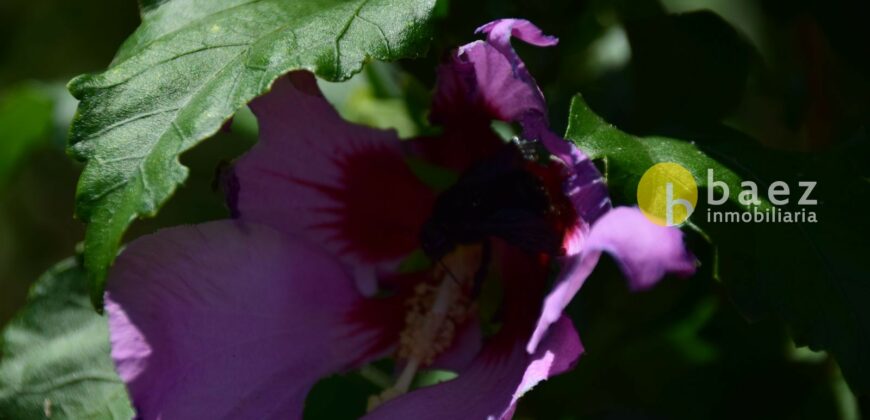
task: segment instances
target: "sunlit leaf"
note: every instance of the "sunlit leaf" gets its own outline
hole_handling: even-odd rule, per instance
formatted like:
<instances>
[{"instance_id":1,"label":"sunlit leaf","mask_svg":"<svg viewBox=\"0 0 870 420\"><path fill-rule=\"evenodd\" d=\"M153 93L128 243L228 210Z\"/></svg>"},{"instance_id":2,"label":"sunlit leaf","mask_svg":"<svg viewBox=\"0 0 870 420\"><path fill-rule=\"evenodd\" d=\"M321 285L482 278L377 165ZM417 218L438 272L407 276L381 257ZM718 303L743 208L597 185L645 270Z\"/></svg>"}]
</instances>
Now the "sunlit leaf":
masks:
<instances>
[{"instance_id":1,"label":"sunlit leaf","mask_svg":"<svg viewBox=\"0 0 870 420\"><path fill-rule=\"evenodd\" d=\"M136 217L153 216L187 175L187 169L179 163L179 155L216 132L238 109L255 97L267 91L276 78L294 69L308 69L329 80L345 80L359 70L367 59L392 60L422 53L429 38L426 24L435 0L282 1L278 0L177 0L165 2L145 1L142 25L123 45L111 67L104 73L80 76L70 83L70 90L81 102L71 131L70 152L76 158L87 161L77 192L77 216L89 224L85 242L85 264L93 280L92 298L100 300L106 271L116 254L125 229Z\"/></svg>"},{"instance_id":2,"label":"sunlit leaf","mask_svg":"<svg viewBox=\"0 0 870 420\"><path fill-rule=\"evenodd\" d=\"M714 169L715 179L725 182L732 191L740 191L740 177L727 167L706 155L703 151L690 142L664 137L638 137L624 132L606 122L591 110L581 96L577 95L572 101L566 138L572 141L592 159L603 160L608 186L611 190L616 189L625 197L635 197L638 183L644 172L657 163L664 162L678 163L691 172L700 187L707 187L707 169ZM736 202L737 193L729 197Z\"/></svg>"}]
</instances>

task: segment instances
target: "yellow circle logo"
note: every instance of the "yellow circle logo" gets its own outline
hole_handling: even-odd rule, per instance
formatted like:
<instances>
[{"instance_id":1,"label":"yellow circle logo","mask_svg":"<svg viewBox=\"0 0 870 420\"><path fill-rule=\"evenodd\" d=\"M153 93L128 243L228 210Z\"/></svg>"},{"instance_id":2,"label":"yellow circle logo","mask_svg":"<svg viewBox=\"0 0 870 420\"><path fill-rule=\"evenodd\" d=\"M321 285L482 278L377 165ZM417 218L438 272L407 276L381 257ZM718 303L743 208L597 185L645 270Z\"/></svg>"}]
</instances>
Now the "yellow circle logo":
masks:
<instances>
[{"instance_id":1,"label":"yellow circle logo","mask_svg":"<svg viewBox=\"0 0 870 420\"><path fill-rule=\"evenodd\" d=\"M640 181L637 188L637 200L642 213L650 220L658 225L667 226L679 225L686 221L694 210L697 203L698 189L694 178L688 170L679 164L668 162L655 164L645 172Z\"/></svg>"}]
</instances>

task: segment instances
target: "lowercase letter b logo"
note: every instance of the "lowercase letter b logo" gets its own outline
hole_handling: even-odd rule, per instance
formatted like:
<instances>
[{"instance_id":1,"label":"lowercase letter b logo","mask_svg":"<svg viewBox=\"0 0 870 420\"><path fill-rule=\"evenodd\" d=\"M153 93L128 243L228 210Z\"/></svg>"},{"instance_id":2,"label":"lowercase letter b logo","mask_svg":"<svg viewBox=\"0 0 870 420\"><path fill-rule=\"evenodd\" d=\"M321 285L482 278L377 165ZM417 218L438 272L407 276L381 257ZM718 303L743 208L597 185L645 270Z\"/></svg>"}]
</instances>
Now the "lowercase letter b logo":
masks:
<instances>
[{"instance_id":1,"label":"lowercase letter b logo","mask_svg":"<svg viewBox=\"0 0 870 420\"><path fill-rule=\"evenodd\" d=\"M676 163L667 162L656 164L646 171L639 182L637 190L637 201L642 212L650 221L663 226L672 226L679 225L686 221L694 210L697 203L698 193L697 185L693 176L687 169Z\"/></svg>"}]
</instances>

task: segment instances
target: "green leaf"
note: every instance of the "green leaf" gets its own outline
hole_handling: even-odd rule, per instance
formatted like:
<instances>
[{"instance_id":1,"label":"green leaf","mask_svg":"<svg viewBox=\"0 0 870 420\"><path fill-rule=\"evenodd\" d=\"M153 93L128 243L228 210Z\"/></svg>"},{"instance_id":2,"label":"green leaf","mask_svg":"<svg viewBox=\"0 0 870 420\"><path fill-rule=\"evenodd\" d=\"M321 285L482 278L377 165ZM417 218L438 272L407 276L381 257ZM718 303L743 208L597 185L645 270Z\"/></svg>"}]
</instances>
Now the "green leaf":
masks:
<instances>
[{"instance_id":1,"label":"green leaf","mask_svg":"<svg viewBox=\"0 0 870 420\"><path fill-rule=\"evenodd\" d=\"M692 173L699 187L707 187L707 169L714 169L715 179L725 182L731 191L741 191L741 178L727 167L708 156L693 143L665 137L637 137L624 132L609 124L591 110L579 94L573 99L569 113L569 123L565 137L574 143L594 160L602 160L605 165L604 171L610 191L618 190L621 196L635 200L638 183L643 174L654 164L662 162L671 162L680 164ZM735 205L740 205L736 200L737 194L732 192L729 197Z\"/></svg>"},{"instance_id":2,"label":"green leaf","mask_svg":"<svg viewBox=\"0 0 870 420\"><path fill-rule=\"evenodd\" d=\"M0 361L0 418L7 419L130 419L134 414L128 399L125 388L115 372L109 353L108 329L106 319L94 312L89 299L87 278L83 269L70 258L52 268L37 281L31 291L27 305L4 330L0 342L2 357Z\"/></svg>"},{"instance_id":3,"label":"green leaf","mask_svg":"<svg viewBox=\"0 0 870 420\"><path fill-rule=\"evenodd\" d=\"M179 161L179 155L216 132L240 107L268 90L275 79L291 70L308 69L329 80L344 80L360 70L364 62L372 58L386 61L420 54L429 39L427 23L435 0L301 0L176 0L167 2L147 1L143 3L143 23L123 45L110 68L101 74L80 76L69 83L70 90L81 102L71 130L70 153L76 158L87 162L77 190L77 215L89 225L85 240L85 265L92 279L92 297L99 303L107 269L117 252L126 227L137 217L153 216L187 175L187 170Z\"/></svg>"},{"instance_id":4,"label":"green leaf","mask_svg":"<svg viewBox=\"0 0 870 420\"><path fill-rule=\"evenodd\" d=\"M0 98L0 132L3 136L0 146L0 185L4 181L17 163L28 151L45 143L52 124L53 101L45 91L35 84L23 84L5 91Z\"/></svg>"},{"instance_id":5,"label":"green leaf","mask_svg":"<svg viewBox=\"0 0 870 420\"><path fill-rule=\"evenodd\" d=\"M623 132L600 119L577 95L572 104L566 137L592 157L604 162L607 181L612 194L629 203L635 202L637 182L647 169L657 162L675 162L687 168L695 177L699 187L707 188L706 170L714 169L717 179L729 184L731 204L746 210L736 199L743 179L751 179L764 192L773 181L784 181L793 188L791 201L796 201L803 192L798 181L814 181L818 183L813 196L820 203L812 209L818 214L818 223L706 223L700 199L694 219L712 241L715 253L713 275L723 280L737 306L746 318L755 320L772 315L785 322L797 344L831 352L841 366L845 376L855 394L864 395L870 392L870 307L866 303L870 295L870 267L867 263L867 232L870 227L865 213L870 204L870 185L866 181L869 154L866 138L858 139L855 144L829 154L809 156L766 150L735 137L706 136L702 146L686 141L662 137L637 137ZM739 175L718 161L727 159L729 165L740 169ZM720 156L719 160L709 157L704 151ZM761 210L771 205L763 200ZM786 207L782 210L796 211L796 207Z\"/></svg>"}]
</instances>

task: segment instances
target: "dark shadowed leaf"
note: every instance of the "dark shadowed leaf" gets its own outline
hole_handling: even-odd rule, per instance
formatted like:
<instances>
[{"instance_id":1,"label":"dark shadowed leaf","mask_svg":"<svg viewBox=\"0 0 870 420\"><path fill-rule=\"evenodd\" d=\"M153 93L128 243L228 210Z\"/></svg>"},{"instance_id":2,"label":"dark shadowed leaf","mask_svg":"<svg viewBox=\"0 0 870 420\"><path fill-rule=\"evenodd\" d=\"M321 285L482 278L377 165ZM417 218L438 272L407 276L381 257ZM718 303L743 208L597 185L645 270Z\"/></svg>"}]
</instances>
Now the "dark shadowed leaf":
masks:
<instances>
[{"instance_id":1,"label":"dark shadowed leaf","mask_svg":"<svg viewBox=\"0 0 870 420\"><path fill-rule=\"evenodd\" d=\"M801 207L793 205L806 190L798 185L800 181L817 182L810 198L818 201L817 205L804 207L817 213L817 223L765 224L710 224L704 227L716 240L722 256L722 276L743 313L752 320L772 315L785 321L797 343L818 350L826 350L835 356L854 393L866 396L870 390L870 307L866 303L870 297L870 243L867 239L870 223L865 212L870 205L870 185L867 181L870 151L866 137L858 136L854 142L832 151L810 155L776 152L756 148L730 152L755 173L753 178L765 190L773 181L785 181L793 190L787 210L800 211Z\"/></svg>"},{"instance_id":2,"label":"dark shadowed leaf","mask_svg":"<svg viewBox=\"0 0 870 420\"><path fill-rule=\"evenodd\" d=\"M736 137L703 139L703 151L692 142L662 137L637 137L623 132L603 121L577 96L572 104L569 127L566 136L594 159L603 161L608 184L618 201L635 203L637 183L644 172L657 162L676 162L693 172L700 188L707 188L706 169L714 169L717 179L727 183L730 190L730 210L743 209L736 199L742 180L753 180L763 193L773 181L784 181L793 188L790 202L782 210L801 211L796 203L805 190L798 185L799 181L816 181L817 186L811 198L818 200L818 205L810 208L818 214L818 223L708 223L704 213L706 208L701 199L692 220L712 239L719 263L714 269L714 275L723 280L741 312L752 321L771 314L785 322L797 343L818 350L827 350L837 358L852 389L859 395L870 392L870 307L866 303L870 296L870 265L867 260L870 248L866 235L870 229L866 211L870 204L870 185L867 181L867 136L861 135L847 147L819 157L765 150ZM707 152L730 156L728 162L737 164L739 175L706 154ZM762 207L771 205L765 200Z\"/></svg>"},{"instance_id":3,"label":"dark shadowed leaf","mask_svg":"<svg viewBox=\"0 0 870 420\"><path fill-rule=\"evenodd\" d=\"M635 117L641 128L657 127L667 123L697 124L703 121L717 121L734 109L740 102L755 54L754 49L742 35L718 15L710 11L696 11L687 13L662 15L626 20L625 28L631 48L631 74L638 100Z\"/></svg>"}]
</instances>

